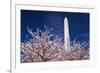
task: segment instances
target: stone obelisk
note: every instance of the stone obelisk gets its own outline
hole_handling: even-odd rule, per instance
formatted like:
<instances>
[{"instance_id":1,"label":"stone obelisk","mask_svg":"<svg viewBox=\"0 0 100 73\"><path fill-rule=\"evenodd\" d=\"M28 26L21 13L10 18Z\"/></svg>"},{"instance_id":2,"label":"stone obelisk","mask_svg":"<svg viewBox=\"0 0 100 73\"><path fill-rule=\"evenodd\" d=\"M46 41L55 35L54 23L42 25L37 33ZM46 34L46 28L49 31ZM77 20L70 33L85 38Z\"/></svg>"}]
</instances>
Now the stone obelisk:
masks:
<instances>
[{"instance_id":1,"label":"stone obelisk","mask_svg":"<svg viewBox=\"0 0 100 73\"><path fill-rule=\"evenodd\" d=\"M65 51L70 51L70 40L69 31L68 20L66 16L64 19L64 41L65 47Z\"/></svg>"}]
</instances>

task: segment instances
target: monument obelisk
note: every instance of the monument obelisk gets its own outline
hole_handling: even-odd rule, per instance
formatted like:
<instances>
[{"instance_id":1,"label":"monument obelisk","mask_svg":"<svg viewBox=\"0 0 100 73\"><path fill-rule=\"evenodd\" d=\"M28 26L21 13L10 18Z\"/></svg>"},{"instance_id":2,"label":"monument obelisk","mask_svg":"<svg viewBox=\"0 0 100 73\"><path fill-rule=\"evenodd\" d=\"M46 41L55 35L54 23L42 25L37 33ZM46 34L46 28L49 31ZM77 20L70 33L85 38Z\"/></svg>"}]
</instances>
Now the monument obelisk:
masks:
<instances>
[{"instance_id":1,"label":"monument obelisk","mask_svg":"<svg viewBox=\"0 0 100 73\"><path fill-rule=\"evenodd\" d=\"M64 19L64 39L65 51L70 51L70 40L69 31L68 20L66 16Z\"/></svg>"}]
</instances>

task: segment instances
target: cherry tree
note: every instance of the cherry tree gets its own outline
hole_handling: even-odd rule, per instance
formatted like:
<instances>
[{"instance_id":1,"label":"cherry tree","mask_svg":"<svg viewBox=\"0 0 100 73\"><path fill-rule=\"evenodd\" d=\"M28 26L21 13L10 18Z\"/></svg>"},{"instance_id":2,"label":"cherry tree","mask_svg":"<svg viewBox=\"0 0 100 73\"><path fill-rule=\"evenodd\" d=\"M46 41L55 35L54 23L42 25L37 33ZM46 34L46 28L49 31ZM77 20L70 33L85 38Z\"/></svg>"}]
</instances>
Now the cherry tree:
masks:
<instances>
[{"instance_id":1,"label":"cherry tree","mask_svg":"<svg viewBox=\"0 0 100 73\"><path fill-rule=\"evenodd\" d=\"M27 30L29 34L30 34L32 38L31 37L28 41L24 42L21 42L21 61L22 63L31 62L41 62L54 61L58 61L73 60L84 60L89 59L89 47L86 46L90 45L86 42L80 43L79 42L77 43L74 39L73 43L72 41L70 46L72 48L70 48L71 50L70 51L66 51L64 47L65 47L63 41L62 43L62 39L58 36L55 36L50 33L53 31L49 30L51 29L45 28L45 31L42 31L39 29L38 28L36 32L34 32L28 28Z\"/></svg>"}]
</instances>

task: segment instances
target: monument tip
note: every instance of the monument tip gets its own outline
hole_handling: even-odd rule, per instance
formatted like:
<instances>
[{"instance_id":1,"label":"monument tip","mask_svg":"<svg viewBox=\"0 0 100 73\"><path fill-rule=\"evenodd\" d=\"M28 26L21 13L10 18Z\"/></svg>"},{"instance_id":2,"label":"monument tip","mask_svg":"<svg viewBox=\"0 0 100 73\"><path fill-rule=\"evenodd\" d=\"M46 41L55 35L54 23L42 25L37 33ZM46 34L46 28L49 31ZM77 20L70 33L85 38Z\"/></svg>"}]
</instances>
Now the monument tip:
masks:
<instances>
[{"instance_id":1,"label":"monument tip","mask_svg":"<svg viewBox=\"0 0 100 73\"><path fill-rule=\"evenodd\" d=\"M63 19L68 22L68 18L66 17Z\"/></svg>"}]
</instances>

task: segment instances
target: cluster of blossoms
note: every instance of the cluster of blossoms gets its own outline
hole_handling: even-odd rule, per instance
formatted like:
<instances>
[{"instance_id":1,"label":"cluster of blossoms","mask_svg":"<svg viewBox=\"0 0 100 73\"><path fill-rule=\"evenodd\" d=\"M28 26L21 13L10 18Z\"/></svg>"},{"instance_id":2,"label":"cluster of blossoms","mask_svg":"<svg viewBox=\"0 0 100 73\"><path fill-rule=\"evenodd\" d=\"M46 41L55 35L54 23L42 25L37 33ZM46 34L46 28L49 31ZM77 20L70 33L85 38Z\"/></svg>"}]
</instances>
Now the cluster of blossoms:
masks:
<instances>
[{"instance_id":1,"label":"cluster of blossoms","mask_svg":"<svg viewBox=\"0 0 100 73\"><path fill-rule=\"evenodd\" d=\"M52 32L48 29L47 29L44 31L42 31L38 29L37 30L36 32L32 32L32 30L28 29L28 31L32 38L28 41L25 42L21 42L21 63L34 62L39 62L54 61L62 61L69 60L67 61L72 60L85 60L89 59L89 47L86 47L90 44L86 42L80 43L78 41L78 44L75 40L71 42L70 47L70 51L66 51L64 47L64 43L62 42L60 37L51 35L50 32Z\"/></svg>"}]
</instances>

